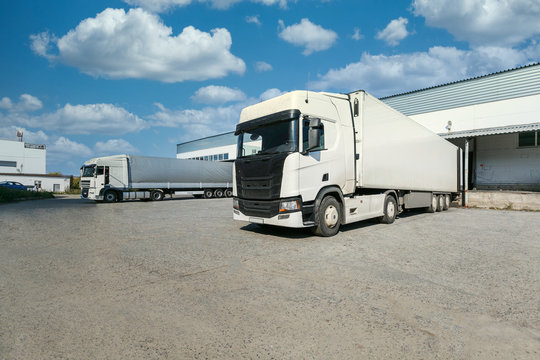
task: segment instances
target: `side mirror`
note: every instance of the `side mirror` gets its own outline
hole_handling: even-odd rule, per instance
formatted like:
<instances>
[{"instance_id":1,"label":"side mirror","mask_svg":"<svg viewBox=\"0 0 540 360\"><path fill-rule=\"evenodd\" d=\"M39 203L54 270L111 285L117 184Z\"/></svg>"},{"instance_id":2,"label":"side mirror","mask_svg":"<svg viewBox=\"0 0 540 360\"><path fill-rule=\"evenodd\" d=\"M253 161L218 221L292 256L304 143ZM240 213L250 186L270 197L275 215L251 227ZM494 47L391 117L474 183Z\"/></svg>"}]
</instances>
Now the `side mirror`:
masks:
<instances>
[{"instance_id":1,"label":"side mirror","mask_svg":"<svg viewBox=\"0 0 540 360\"><path fill-rule=\"evenodd\" d=\"M308 142L308 147L307 151L320 147L320 130L322 126L321 121L321 119L317 118L312 118L309 123Z\"/></svg>"}]
</instances>

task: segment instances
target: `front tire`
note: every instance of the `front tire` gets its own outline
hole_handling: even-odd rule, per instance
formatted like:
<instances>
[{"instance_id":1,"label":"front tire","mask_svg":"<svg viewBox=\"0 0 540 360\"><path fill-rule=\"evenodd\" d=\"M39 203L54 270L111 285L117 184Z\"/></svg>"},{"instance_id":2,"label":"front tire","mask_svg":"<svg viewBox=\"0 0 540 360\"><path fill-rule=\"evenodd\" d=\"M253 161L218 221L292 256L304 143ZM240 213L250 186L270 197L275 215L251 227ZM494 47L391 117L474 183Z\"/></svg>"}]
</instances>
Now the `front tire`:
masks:
<instances>
[{"instance_id":1,"label":"front tire","mask_svg":"<svg viewBox=\"0 0 540 360\"><path fill-rule=\"evenodd\" d=\"M384 203L384 215L380 218L380 222L383 223L387 224L391 224L395 221L397 214L398 210L397 205L395 198L391 195L386 195L386 197Z\"/></svg>"},{"instance_id":2,"label":"front tire","mask_svg":"<svg viewBox=\"0 0 540 360\"><path fill-rule=\"evenodd\" d=\"M115 191L109 190L110 191L106 191L104 195L104 202L111 203L118 201L117 200L117 195Z\"/></svg>"},{"instance_id":3,"label":"front tire","mask_svg":"<svg viewBox=\"0 0 540 360\"><path fill-rule=\"evenodd\" d=\"M321 236L327 237L334 236L339 230L341 223L341 207L338 201L332 196L326 196L322 201L317 212L316 225L312 230L314 234Z\"/></svg>"}]
</instances>

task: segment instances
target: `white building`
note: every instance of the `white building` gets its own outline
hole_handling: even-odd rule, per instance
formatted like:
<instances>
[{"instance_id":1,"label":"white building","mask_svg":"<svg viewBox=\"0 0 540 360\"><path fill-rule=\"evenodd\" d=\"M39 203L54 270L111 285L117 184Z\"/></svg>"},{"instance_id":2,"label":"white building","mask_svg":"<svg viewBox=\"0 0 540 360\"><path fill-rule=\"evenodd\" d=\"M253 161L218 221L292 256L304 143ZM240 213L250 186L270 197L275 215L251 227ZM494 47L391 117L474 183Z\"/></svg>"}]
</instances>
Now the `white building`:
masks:
<instances>
[{"instance_id":1,"label":"white building","mask_svg":"<svg viewBox=\"0 0 540 360\"><path fill-rule=\"evenodd\" d=\"M540 190L540 64L532 65L430 88L383 98L381 100L467 151L468 165L468 187L480 189Z\"/></svg>"},{"instance_id":2,"label":"white building","mask_svg":"<svg viewBox=\"0 0 540 360\"><path fill-rule=\"evenodd\" d=\"M382 98L381 100L438 134L459 146L466 152L468 189L507 189L540 191L540 63L442 85ZM214 160L216 155L227 154L229 160L236 158L236 139L233 132L218 135L177 145L177 158L198 158Z\"/></svg>"},{"instance_id":3,"label":"white building","mask_svg":"<svg viewBox=\"0 0 540 360\"><path fill-rule=\"evenodd\" d=\"M46 146L44 145L26 143L21 141L3 140L0 139L0 181L17 181L30 188L34 187L47 191L62 192L70 190L71 176L51 175L46 174Z\"/></svg>"}]
</instances>

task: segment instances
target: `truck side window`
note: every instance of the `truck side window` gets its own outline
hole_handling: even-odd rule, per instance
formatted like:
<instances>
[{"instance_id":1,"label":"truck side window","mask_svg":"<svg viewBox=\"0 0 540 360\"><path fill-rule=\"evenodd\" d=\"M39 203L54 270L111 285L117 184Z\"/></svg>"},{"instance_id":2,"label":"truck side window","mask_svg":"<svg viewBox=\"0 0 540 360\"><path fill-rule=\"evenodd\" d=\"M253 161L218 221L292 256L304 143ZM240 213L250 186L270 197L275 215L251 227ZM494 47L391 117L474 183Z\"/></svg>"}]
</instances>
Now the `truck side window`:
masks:
<instances>
[{"instance_id":1,"label":"truck side window","mask_svg":"<svg viewBox=\"0 0 540 360\"><path fill-rule=\"evenodd\" d=\"M308 143L309 123L310 123L309 119L305 119L303 122L302 131L302 139L303 145L302 147L303 151L306 151L308 147ZM321 123L321 128L319 129L320 145L320 146L316 148L311 150L311 151L315 151L322 150L325 148L324 135L324 124Z\"/></svg>"}]
</instances>

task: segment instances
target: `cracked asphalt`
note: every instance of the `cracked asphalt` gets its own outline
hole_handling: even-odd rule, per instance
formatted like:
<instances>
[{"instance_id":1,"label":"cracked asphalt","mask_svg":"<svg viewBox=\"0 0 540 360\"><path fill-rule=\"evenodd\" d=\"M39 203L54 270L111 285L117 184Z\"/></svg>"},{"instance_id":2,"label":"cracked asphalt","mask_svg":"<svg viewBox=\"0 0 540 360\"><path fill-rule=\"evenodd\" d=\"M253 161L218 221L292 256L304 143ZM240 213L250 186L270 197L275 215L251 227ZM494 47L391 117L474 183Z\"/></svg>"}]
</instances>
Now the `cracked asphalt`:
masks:
<instances>
[{"instance_id":1,"label":"cracked asphalt","mask_svg":"<svg viewBox=\"0 0 540 360\"><path fill-rule=\"evenodd\" d=\"M133 201L113 204L98 204L69 195L54 199L0 205L0 359L539 359L540 351L540 212L523 212L452 208L446 212L431 214L419 212L402 214L392 226L367 221L345 227L333 238L314 237L307 231L260 227L232 221L231 199L204 200L187 197L154 202Z\"/></svg>"}]
</instances>

